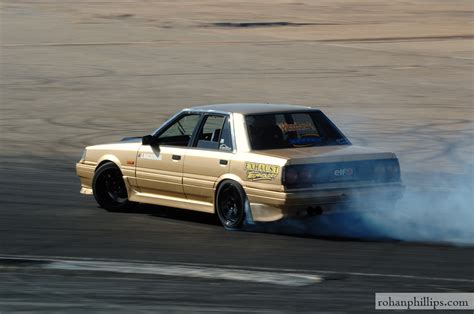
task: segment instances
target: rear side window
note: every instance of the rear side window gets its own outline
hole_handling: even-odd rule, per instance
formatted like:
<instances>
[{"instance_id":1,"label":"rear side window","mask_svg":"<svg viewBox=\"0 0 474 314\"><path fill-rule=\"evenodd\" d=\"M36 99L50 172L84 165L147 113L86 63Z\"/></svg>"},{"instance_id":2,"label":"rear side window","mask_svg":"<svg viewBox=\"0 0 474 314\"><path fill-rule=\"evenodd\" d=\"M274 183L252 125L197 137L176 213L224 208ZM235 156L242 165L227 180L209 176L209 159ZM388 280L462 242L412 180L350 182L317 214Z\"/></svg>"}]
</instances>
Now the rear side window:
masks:
<instances>
[{"instance_id":1,"label":"rear side window","mask_svg":"<svg viewBox=\"0 0 474 314\"><path fill-rule=\"evenodd\" d=\"M232 151L233 149L232 135L230 127L229 118L225 116L217 115L210 115L205 118L204 124L197 135L197 141L194 146L199 148L220 150L223 151Z\"/></svg>"},{"instance_id":2,"label":"rear side window","mask_svg":"<svg viewBox=\"0 0 474 314\"><path fill-rule=\"evenodd\" d=\"M219 149L219 142L223 126L225 120L225 116L214 116L210 115L205 118L205 122L197 136L197 140L196 147L200 148L213 149Z\"/></svg>"}]
</instances>

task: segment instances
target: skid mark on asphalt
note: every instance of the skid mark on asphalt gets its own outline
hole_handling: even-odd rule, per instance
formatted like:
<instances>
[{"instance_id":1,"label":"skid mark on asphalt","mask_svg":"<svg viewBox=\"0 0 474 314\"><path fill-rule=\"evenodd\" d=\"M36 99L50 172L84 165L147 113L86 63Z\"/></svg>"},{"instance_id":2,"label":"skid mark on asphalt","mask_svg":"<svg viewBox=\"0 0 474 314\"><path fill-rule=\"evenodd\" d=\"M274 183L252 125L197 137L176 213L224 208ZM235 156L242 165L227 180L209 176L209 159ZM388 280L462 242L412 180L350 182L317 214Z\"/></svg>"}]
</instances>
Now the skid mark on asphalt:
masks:
<instances>
[{"instance_id":1,"label":"skid mark on asphalt","mask_svg":"<svg viewBox=\"0 0 474 314\"><path fill-rule=\"evenodd\" d=\"M47 257L35 256L5 255L0 257L0 270L17 264L25 266L34 265L44 265L43 269L60 270L94 271L135 274L143 274L212 279L216 279L255 282L291 286L304 286L332 279L341 279L349 276L358 277L387 278L394 278L411 280L474 283L474 278L456 278L424 276L400 274L391 274L360 272L334 271L327 270L279 268L228 265L185 263L150 263L150 261L136 260L121 261L112 259L95 259L75 257L74 258L51 256Z\"/></svg>"},{"instance_id":2,"label":"skid mark on asphalt","mask_svg":"<svg viewBox=\"0 0 474 314\"><path fill-rule=\"evenodd\" d=\"M221 280L240 281L298 287L311 285L322 282L324 277L318 275L301 273L281 272L276 269L263 271L233 268L223 268L216 265L188 265L184 264L144 263L117 261L77 260L41 259L32 259L5 257L0 257L0 269L6 270L11 269L19 269L28 268L32 269L82 272L98 272L166 276L183 277L216 280Z\"/></svg>"}]
</instances>

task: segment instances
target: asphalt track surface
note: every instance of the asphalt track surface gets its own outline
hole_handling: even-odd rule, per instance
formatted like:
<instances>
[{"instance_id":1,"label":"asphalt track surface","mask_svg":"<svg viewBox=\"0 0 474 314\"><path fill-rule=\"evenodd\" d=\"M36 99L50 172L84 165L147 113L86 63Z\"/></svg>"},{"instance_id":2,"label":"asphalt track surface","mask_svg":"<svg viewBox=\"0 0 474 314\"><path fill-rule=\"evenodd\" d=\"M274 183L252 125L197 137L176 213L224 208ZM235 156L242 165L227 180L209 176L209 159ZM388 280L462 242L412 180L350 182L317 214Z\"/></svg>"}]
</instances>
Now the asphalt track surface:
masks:
<instances>
[{"instance_id":1,"label":"asphalt track surface","mask_svg":"<svg viewBox=\"0 0 474 314\"><path fill-rule=\"evenodd\" d=\"M263 232L226 232L211 215L145 205L125 213L114 213L98 208L92 197L79 195L79 183L74 173L74 163L79 159L82 147L148 133L180 108L201 104L237 101L278 102L314 105L316 101L356 144L376 146L398 152L408 188L441 198L459 184L472 182L472 30L464 24L470 4L434 2L428 8L423 1L410 1L387 8L368 1L361 4L330 2L315 8L303 0L298 6L277 2L269 12L263 5L234 3L227 8L211 1L179 7L171 3L160 3L89 1L84 3L5 1L2 8L1 73L0 256L0 312L240 312L316 312L374 311L374 292L474 292L474 247L434 241L406 241L353 237L301 236ZM211 23L231 21L287 21L309 25L240 29ZM432 209L415 206L427 220ZM439 178L451 178L448 184L438 185ZM377 33L366 31L372 25L378 25ZM97 268L104 263L112 266L106 270ZM77 267L81 263L92 263L86 268Z\"/></svg>"}]
</instances>

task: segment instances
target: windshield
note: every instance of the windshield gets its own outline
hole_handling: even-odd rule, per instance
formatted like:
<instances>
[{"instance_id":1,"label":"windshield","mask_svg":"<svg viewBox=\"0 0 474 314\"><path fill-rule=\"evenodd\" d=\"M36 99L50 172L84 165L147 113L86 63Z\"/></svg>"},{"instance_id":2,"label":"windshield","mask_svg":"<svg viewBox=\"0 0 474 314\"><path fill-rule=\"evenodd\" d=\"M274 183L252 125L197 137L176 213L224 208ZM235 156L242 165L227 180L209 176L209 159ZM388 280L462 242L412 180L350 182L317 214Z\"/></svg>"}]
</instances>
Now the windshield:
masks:
<instances>
[{"instance_id":1,"label":"windshield","mask_svg":"<svg viewBox=\"0 0 474 314\"><path fill-rule=\"evenodd\" d=\"M321 111L308 111L306 112L292 112L250 115L246 116L245 118L251 146L253 150L306 147L313 146L342 145L350 145L349 141Z\"/></svg>"}]
</instances>

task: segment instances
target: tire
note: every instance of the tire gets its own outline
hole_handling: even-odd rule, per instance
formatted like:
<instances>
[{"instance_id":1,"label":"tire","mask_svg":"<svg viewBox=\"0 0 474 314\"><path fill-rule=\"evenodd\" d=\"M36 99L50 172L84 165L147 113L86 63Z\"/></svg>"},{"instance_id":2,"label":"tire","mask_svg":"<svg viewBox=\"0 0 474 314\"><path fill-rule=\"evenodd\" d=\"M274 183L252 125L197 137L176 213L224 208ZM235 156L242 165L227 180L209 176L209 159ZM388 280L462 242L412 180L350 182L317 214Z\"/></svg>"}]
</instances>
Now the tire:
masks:
<instances>
[{"instance_id":1,"label":"tire","mask_svg":"<svg viewBox=\"0 0 474 314\"><path fill-rule=\"evenodd\" d=\"M119 168L111 162L104 164L97 169L94 176L92 185L93 187L93 194L98 204L103 208L110 211L122 211L126 209L130 206L130 202L128 200L128 196L126 186L122 177L122 174Z\"/></svg>"},{"instance_id":2,"label":"tire","mask_svg":"<svg viewBox=\"0 0 474 314\"><path fill-rule=\"evenodd\" d=\"M225 180L220 185L216 194L216 200L215 204L217 213L220 221L225 228L229 230L237 230L241 229L245 218L245 206L247 199L244 190L237 182L230 180Z\"/></svg>"}]
</instances>

